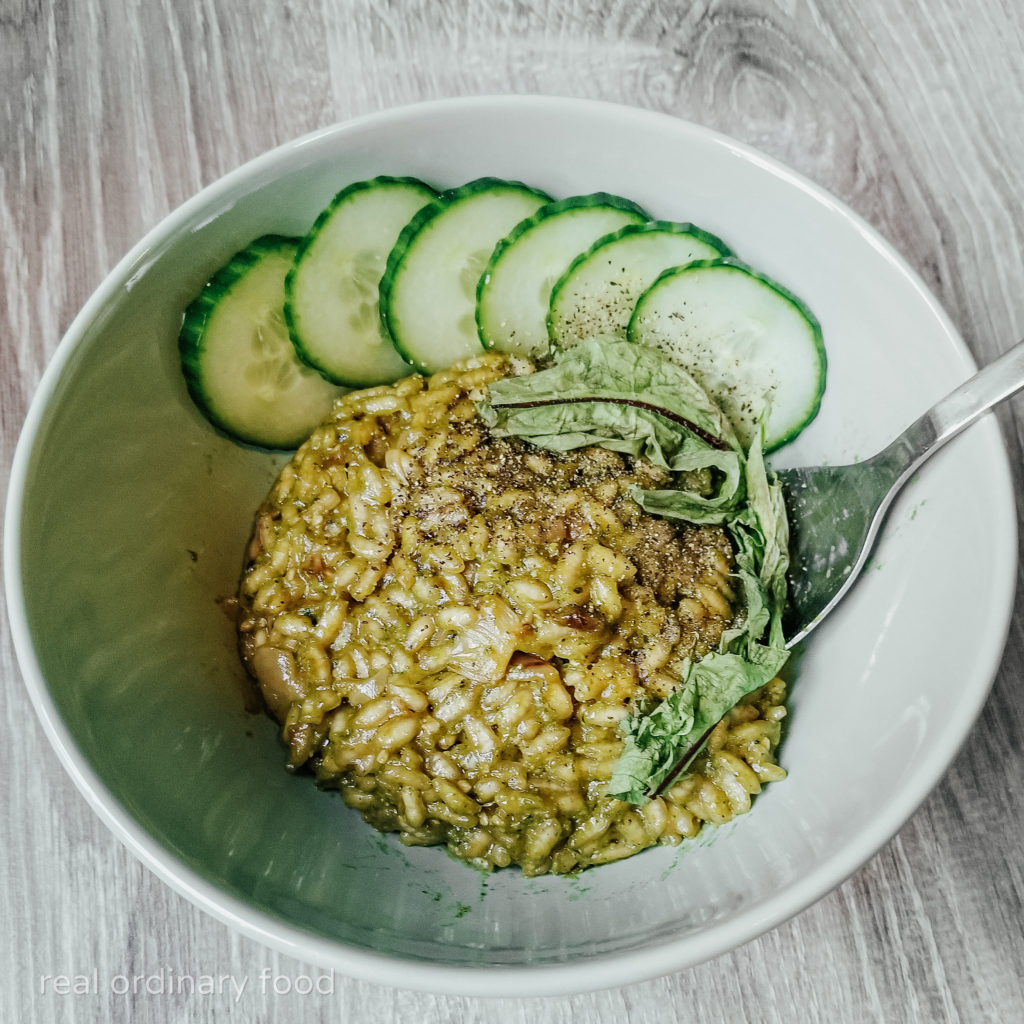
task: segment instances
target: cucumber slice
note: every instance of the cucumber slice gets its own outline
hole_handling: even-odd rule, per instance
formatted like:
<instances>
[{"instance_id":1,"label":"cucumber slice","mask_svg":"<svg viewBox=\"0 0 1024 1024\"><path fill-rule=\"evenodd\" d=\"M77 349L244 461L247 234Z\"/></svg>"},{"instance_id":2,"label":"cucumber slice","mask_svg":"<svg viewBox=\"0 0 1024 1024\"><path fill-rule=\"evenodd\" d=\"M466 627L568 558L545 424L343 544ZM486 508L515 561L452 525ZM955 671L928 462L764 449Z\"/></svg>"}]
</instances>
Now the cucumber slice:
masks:
<instances>
[{"instance_id":1,"label":"cucumber slice","mask_svg":"<svg viewBox=\"0 0 1024 1024\"><path fill-rule=\"evenodd\" d=\"M411 367L395 349L380 320L378 289L388 256L403 228L420 209L437 197L435 191L417 179L382 176L353 184L339 192L319 217L302 242L285 284L285 318L299 357L332 383L361 387L390 383L413 372Z\"/></svg>"},{"instance_id":2,"label":"cucumber slice","mask_svg":"<svg viewBox=\"0 0 1024 1024\"><path fill-rule=\"evenodd\" d=\"M294 259L300 240L270 235L255 240L220 269L187 308L179 337L179 351L186 384L193 400L212 424L236 440L267 449L295 449L329 413L334 399L343 392L297 359L283 316L284 281Z\"/></svg>"},{"instance_id":3,"label":"cucumber slice","mask_svg":"<svg viewBox=\"0 0 1024 1024\"><path fill-rule=\"evenodd\" d=\"M520 223L496 248L480 280L477 296L476 317L480 338L486 347L525 356L543 355L548 349L547 313L553 287L570 263L596 239L630 224L639 224L649 220L648 214L632 201L602 193L559 199L540 208L536 214Z\"/></svg>"},{"instance_id":4,"label":"cucumber slice","mask_svg":"<svg viewBox=\"0 0 1024 1024\"><path fill-rule=\"evenodd\" d=\"M710 259L730 255L728 248L716 237L691 224L655 221L644 224L629 225L600 239L570 265L553 289L547 317L547 330L552 347L567 348L589 337L605 335L624 340L636 301L664 270L700 259Z\"/></svg>"},{"instance_id":5,"label":"cucumber slice","mask_svg":"<svg viewBox=\"0 0 1024 1024\"><path fill-rule=\"evenodd\" d=\"M545 194L522 183L486 177L447 192L417 214L404 229L390 255L379 289L382 319L397 349L410 362L425 373L437 372L481 350L474 316L478 280L496 244L517 224L551 199Z\"/></svg>"},{"instance_id":6,"label":"cucumber slice","mask_svg":"<svg viewBox=\"0 0 1024 1024\"><path fill-rule=\"evenodd\" d=\"M769 452L792 440L817 414L825 387L826 357L819 322L805 305L782 286L732 257L692 263L665 271L639 299L628 328L629 341L656 346L684 367L700 382L728 416L744 444L749 444L765 404L771 404L763 448Z\"/></svg>"}]
</instances>

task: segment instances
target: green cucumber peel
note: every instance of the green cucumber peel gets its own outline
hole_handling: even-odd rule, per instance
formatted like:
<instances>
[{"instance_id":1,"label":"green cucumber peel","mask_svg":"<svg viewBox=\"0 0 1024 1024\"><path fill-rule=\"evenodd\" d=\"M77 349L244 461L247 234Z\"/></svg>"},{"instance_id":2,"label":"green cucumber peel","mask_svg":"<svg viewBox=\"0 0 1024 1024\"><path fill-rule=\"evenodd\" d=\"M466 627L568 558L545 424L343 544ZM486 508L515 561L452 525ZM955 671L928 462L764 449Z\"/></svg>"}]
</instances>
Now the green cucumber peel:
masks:
<instances>
[{"instance_id":1,"label":"green cucumber peel","mask_svg":"<svg viewBox=\"0 0 1024 1024\"><path fill-rule=\"evenodd\" d=\"M270 234L259 237L234 255L214 273L186 309L178 339L180 365L188 393L199 410L218 433L245 447L273 451L296 449L329 410L332 399L344 391L328 383L299 360L289 340L283 312L285 268L291 263L300 239ZM215 320L225 303L239 303L237 289L249 287L248 274L262 272L261 264L274 257L281 262L279 283L267 294L256 293L259 306L269 318L262 326L257 321L245 330L266 331L261 359L251 360L250 346L243 340L239 346L237 332ZM247 383L246 373L261 364L271 369L274 393L260 395L260 388Z\"/></svg>"},{"instance_id":2,"label":"green cucumber peel","mask_svg":"<svg viewBox=\"0 0 1024 1024\"><path fill-rule=\"evenodd\" d=\"M393 297L397 281L402 274L405 257L420 235L433 221L447 210L482 193L495 190L507 190L534 196L541 203L551 202L551 197L539 189L519 181L492 177L479 178L443 192L414 216L401 232L389 256L379 287L379 302L382 326L400 355L420 372L433 372L440 367L429 367L420 355L411 351L405 342L399 325L396 321L393 309ZM474 282L473 291L474 296L479 282Z\"/></svg>"},{"instance_id":3,"label":"green cucumber peel","mask_svg":"<svg viewBox=\"0 0 1024 1024\"><path fill-rule=\"evenodd\" d=\"M701 259L731 255L729 248L716 236L690 223L659 220L627 225L598 239L572 261L552 288L546 319L546 327L550 348L569 348L585 337L602 334L625 338L631 314L639 297L666 268ZM684 258L679 251L651 252L651 246L675 251L680 244L689 244L693 251Z\"/></svg>"},{"instance_id":4,"label":"green cucumber peel","mask_svg":"<svg viewBox=\"0 0 1024 1024\"><path fill-rule=\"evenodd\" d=\"M651 335L648 309L661 289L684 276L721 268L741 274L774 295L802 325L808 345L800 353L800 371L813 366L813 380L799 384L799 409L788 413L788 420L781 425L766 421L762 442L766 453L772 452L793 440L818 414L824 394L827 372L827 358L820 322L804 302L785 286L734 256L730 255L711 259L698 260L664 270L637 301L627 329L627 337L630 342L648 346L656 346L701 380L718 403L730 411L734 424L747 443L751 443L764 403L771 404L777 416L786 404L777 396L767 399L762 395L745 394L736 381L728 382L725 393L718 393L712 382L706 380L696 363L686 360L682 351L687 342L672 338L659 341ZM712 366L727 365L739 355L728 351L731 341L727 335L715 340L720 349L703 355ZM780 379L790 390L798 374L787 373L784 366ZM781 354L784 364L792 352Z\"/></svg>"},{"instance_id":5,"label":"green cucumber peel","mask_svg":"<svg viewBox=\"0 0 1024 1024\"><path fill-rule=\"evenodd\" d=\"M581 248L589 248L597 232L604 234L630 224L639 225L649 223L649 213L631 200L604 191L553 200L519 223L496 245L477 283L475 311L476 329L483 347L530 356L540 355L549 347L547 322L550 294L540 300L534 313L527 310L532 294L542 295L545 287L552 289L563 274L566 261L573 263ZM509 280L523 287L523 271L540 275L526 290L526 297L520 295L521 305L512 307L506 294ZM531 259L516 270L512 266L531 246L535 247ZM604 221L600 228L593 228L596 217ZM571 249L565 250L567 239L571 240Z\"/></svg>"},{"instance_id":6,"label":"green cucumber peel","mask_svg":"<svg viewBox=\"0 0 1024 1024\"><path fill-rule=\"evenodd\" d=\"M316 219L308 232L299 242L293 263L285 281L284 317L292 343L299 359L334 384L351 387L366 387L391 381L377 378L368 379L340 371L322 356L311 350L304 336L295 307L295 293L298 270L319 240L322 230L343 205L359 195L384 186L407 187L422 194L424 206L437 199L438 191L418 178L407 176L379 175L373 178L355 182L338 191ZM394 362L387 377L391 379L402 370L403 357ZM391 340L380 317L380 308L378 300L376 314L383 337ZM379 281L376 286L379 295Z\"/></svg>"}]
</instances>

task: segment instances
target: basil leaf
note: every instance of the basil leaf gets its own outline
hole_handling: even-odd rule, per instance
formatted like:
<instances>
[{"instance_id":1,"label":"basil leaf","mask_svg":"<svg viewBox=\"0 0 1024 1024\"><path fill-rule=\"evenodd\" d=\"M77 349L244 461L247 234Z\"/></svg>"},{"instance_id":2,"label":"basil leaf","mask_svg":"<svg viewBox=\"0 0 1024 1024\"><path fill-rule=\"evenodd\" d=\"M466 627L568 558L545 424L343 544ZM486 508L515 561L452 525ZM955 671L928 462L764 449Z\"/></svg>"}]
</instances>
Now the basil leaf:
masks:
<instances>
[{"instance_id":1,"label":"basil leaf","mask_svg":"<svg viewBox=\"0 0 1024 1024\"><path fill-rule=\"evenodd\" d=\"M554 365L537 373L505 378L490 385L488 405L493 408L528 403L552 402L557 406L581 401L595 407L589 414L596 418L604 415L594 399L603 398L610 402L645 403L663 416L676 417L689 422L696 432L724 447L740 451L740 445L730 423L697 382L685 370L669 360L656 349L603 337L594 337L560 353ZM561 416L575 417L576 413L554 413L556 423ZM586 422L589 413L583 412L581 416ZM556 434L564 431L553 430L546 433Z\"/></svg>"},{"instance_id":2,"label":"basil leaf","mask_svg":"<svg viewBox=\"0 0 1024 1024\"><path fill-rule=\"evenodd\" d=\"M477 404L481 416L495 436L517 436L549 450L564 451L593 445L644 458L672 473L714 468L717 486L710 495L681 491L644 493L667 493L690 522L719 523L744 500L743 453L730 424L693 378L656 350L623 341L591 339L562 353L554 367L534 374L505 378L490 384L488 402Z\"/></svg>"},{"instance_id":3,"label":"basil leaf","mask_svg":"<svg viewBox=\"0 0 1024 1024\"><path fill-rule=\"evenodd\" d=\"M625 746L608 787L608 795L639 804L698 752L711 729L740 699L774 677L788 658L781 624L786 595L788 529L781 490L768 476L762 454L764 417L749 451L744 453L728 420L689 374L655 349L606 338L594 338L560 354L552 367L533 374L503 379L489 386L489 402L479 404L480 414L496 436L518 436L547 449L563 451L593 444L644 458L669 471L713 468L716 485L710 496L681 489L633 490L633 498L649 513L699 524L722 523L731 537L735 553L736 578L743 595L743 614L723 636L718 650L686 666L678 688L652 710L635 713L624 721Z\"/></svg>"}]
</instances>

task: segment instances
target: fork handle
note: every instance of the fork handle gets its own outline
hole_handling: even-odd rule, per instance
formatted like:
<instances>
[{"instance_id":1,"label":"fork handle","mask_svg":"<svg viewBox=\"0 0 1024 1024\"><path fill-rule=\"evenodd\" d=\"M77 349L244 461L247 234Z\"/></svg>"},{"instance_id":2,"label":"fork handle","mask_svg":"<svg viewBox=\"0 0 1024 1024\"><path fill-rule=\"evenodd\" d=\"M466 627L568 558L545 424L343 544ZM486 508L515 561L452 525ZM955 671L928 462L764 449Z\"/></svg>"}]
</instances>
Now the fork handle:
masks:
<instances>
[{"instance_id":1,"label":"fork handle","mask_svg":"<svg viewBox=\"0 0 1024 1024\"><path fill-rule=\"evenodd\" d=\"M1024 388L1024 341L1020 341L1006 352L955 389L913 423L875 458L899 466L897 475L905 480L933 453L992 408Z\"/></svg>"}]
</instances>

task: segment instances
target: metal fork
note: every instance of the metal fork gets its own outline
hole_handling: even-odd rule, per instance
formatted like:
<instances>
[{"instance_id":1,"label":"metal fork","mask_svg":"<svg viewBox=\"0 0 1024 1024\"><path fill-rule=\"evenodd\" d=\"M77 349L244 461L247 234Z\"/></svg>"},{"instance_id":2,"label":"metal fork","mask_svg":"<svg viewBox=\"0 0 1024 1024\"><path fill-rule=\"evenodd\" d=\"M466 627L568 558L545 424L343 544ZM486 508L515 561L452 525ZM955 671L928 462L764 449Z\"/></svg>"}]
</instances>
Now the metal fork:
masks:
<instances>
[{"instance_id":1,"label":"metal fork","mask_svg":"<svg viewBox=\"0 0 1024 1024\"><path fill-rule=\"evenodd\" d=\"M883 450L866 460L851 465L800 468L778 471L790 524L789 613L785 631L790 649L801 641L836 607L853 585L867 561L887 513L896 495L926 460L980 416L1024 387L1024 340L951 392L912 424Z\"/></svg>"}]
</instances>

